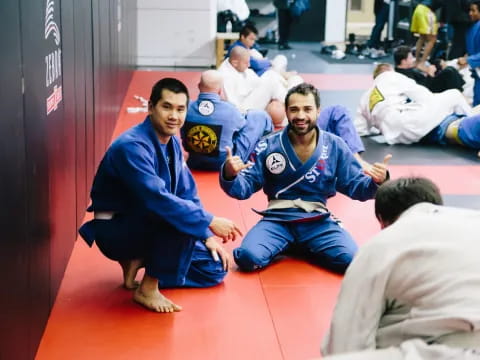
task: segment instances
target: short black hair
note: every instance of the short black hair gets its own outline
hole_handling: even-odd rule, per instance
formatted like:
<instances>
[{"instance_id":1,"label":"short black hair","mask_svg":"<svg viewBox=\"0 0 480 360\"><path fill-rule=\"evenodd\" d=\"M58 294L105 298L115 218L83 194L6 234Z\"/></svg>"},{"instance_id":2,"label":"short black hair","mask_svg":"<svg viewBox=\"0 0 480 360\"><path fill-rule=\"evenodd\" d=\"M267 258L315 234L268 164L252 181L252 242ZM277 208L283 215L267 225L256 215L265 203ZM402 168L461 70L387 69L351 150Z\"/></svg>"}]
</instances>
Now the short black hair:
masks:
<instances>
[{"instance_id":1,"label":"short black hair","mask_svg":"<svg viewBox=\"0 0 480 360\"><path fill-rule=\"evenodd\" d=\"M393 180L387 181L378 188L375 198L375 214L378 220L384 223L389 224L393 223L402 213L410 207L418 203L427 202L439 205L443 205L443 200L438 187L429 179L421 177L403 177Z\"/></svg>"},{"instance_id":2,"label":"short black hair","mask_svg":"<svg viewBox=\"0 0 480 360\"><path fill-rule=\"evenodd\" d=\"M477 10L479 10L480 12L480 1L476 0L472 1L468 4L471 5L475 5L477 6Z\"/></svg>"},{"instance_id":3,"label":"short black hair","mask_svg":"<svg viewBox=\"0 0 480 360\"><path fill-rule=\"evenodd\" d=\"M411 48L409 46L401 45L403 46L399 46L393 50L393 55L395 66L396 66L400 65L401 61L407 59L408 55L412 52Z\"/></svg>"},{"instance_id":4,"label":"short black hair","mask_svg":"<svg viewBox=\"0 0 480 360\"><path fill-rule=\"evenodd\" d=\"M288 92L285 98L285 108L288 109L288 107L289 97L293 94L300 94L306 96L311 93L314 97L315 103L317 108L320 108L320 97L317 88L315 87L311 84L306 83L302 83L298 85L291 88Z\"/></svg>"},{"instance_id":5,"label":"short black hair","mask_svg":"<svg viewBox=\"0 0 480 360\"><path fill-rule=\"evenodd\" d=\"M173 78L163 78L156 83L152 88L150 99L149 98L151 106L155 106L161 98L163 90L166 89L176 94L182 93L186 95L187 99L186 103L188 106L189 98L188 90L184 83L177 79Z\"/></svg>"},{"instance_id":6,"label":"short black hair","mask_svg":"<svg viewBox=\"0 0 480 360\"><path fill-rule=\"evenodd\" d=\"M246 37L252 33L252 32L256 35L258 35L258 29L252 24L246 24L241 28L239 36L242 37L242 36Z\"/></svg>"}]
</instances>

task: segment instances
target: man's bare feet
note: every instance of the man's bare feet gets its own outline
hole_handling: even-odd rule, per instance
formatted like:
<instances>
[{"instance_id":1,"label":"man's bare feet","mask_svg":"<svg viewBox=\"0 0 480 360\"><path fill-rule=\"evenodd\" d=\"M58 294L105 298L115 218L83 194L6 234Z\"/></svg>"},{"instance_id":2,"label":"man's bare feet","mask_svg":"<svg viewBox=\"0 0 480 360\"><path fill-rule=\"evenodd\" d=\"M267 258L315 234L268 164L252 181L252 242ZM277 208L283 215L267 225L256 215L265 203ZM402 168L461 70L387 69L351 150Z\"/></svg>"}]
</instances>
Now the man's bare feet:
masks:
<instances>
[{"instance_id":1,"label":"man's bare feet","mask_svg":"<svg viewBox=\"0 0 480 360\"><path fill-rule=\"evenodd\" d=\"M139 287L134 292L133 300L150 310L158 312L163 313L177 312L182 310L182 307L174 303L164 296L157 290L156 293L150 294L144 294Z\"/></svg>"},{"instance_id":2,"label":"man's bare feet","mask_svg":"<svg viewBox=\"0 0 480 360\"><path fill-rule=\"evenodd\" d=\"M159 292L158 287L158 280L146 274L145 274L139 287L135 290L133 298L136 302L153 311L164 313L167 312L172 312L181 311L182 307L174 303L165 297Z\"/></svg>"},{"instance_id":3,"label":"man's bare feet","mask_svg":"<svg viewBox=\"0 0 480 360\"><path fill-rule=\"evenodd\" d=\"M123 285L125 288L130 290L135 289L139 286L139 282L135 281L136 276L139 269L144 266L143 259L134 259L130 260L126 260L118 261L122 269L124 281Z\"/></svg>"}]
</instances>

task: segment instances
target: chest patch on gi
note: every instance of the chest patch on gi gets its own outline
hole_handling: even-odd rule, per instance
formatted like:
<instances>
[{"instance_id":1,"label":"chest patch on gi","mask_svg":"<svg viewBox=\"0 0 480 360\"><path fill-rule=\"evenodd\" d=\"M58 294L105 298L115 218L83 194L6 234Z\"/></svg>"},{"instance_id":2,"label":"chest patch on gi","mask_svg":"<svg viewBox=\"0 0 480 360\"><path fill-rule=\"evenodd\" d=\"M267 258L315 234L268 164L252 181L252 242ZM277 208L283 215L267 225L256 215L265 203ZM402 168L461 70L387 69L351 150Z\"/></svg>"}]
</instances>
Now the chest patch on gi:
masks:
<instances>
[{"instance_id":1,"label":"chest patch on gi","mask_svg":"<svg viewBox=\"0 0 480 360\"><path fill-rule=\"evenodd\" d=\"M285 170L286 166L286 160L284 156L280 153L272 153L266 157L266 165L268 170L273 174L279 174L283 172Z\"/></svg>"},{"instance_id":2,"label":"chest patch on gi","mask_svg":"<svg viewBox=\"0 0 480 360\"><path fill-rule=\"evenodd\" d=\"M370 93L369 104L369 109L371 113L373 109L379 102L386 100L382 94L378 89L379 88L375 87L374 88L371 94Z\"/></svg>"},{"instance_id":3,"label":"chest patch on gi","mask_svg":"<svg viewBox=\"0 0 480 360\"><path fill-rule=\"evenodd\" d=\"M219 148L222 126L218 125L209 125L194 123L186 123L184 127L186 136L186 145L188 150L210 156L219 156Z\"/></svg>"},{"instance_id":4,"label":"chest patch on gi","mask_svg":"<svg viewBox=\"0 0 480 360\"><path fill-rule=\"evenodd\" d=\"M207 116L211 115L214 111L215 108L213 103L211 101L207 100L204 100L200 102L198 106L198 109L201 115Z\"/></svg>"}]
</instances>

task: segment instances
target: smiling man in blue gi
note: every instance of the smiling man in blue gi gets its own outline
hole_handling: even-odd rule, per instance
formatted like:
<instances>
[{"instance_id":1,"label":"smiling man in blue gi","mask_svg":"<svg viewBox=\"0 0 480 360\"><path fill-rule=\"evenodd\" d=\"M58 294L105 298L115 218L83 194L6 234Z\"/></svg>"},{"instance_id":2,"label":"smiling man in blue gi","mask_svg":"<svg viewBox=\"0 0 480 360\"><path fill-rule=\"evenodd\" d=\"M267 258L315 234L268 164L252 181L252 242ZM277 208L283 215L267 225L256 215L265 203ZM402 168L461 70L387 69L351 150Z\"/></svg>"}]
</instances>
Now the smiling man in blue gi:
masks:
<instances>
[{"instance_id":1,"label":"smiling man in blue gi","mask_svg":"<svg viewBox=\"0 0 480 360\"><path fill-rule=\"evenodd\" d=\"M214 216L206 211L200 202L192 175L184 161L179 140L175 136L184 123L188 104L188 91L184 84L176 79L165 78L154 84L148 106L149 114L144 122L128 130L115 140L106 153L98 168L91 192L92 203L88 210L94 212L94 219L82 226L79 232L90 246L95 242L106 257L119 262L123 270L124 286L131 289L136 287L135 277L139 268L145 266L145 274L134 294L134 300L149 309L158 312L169 312L178 311L182 308L159 293L159 287L206 287L221 283L228 269L230 260L228 254L216 240L214 234L226 241L235 239L240 230L231 220Z\"/></svg>"},{"instance_id":2,"label":"smiling man in blue gi","mask_svg":"<svg viewBox=\"0 0 480 360\"><path fill-rule=\"evenodd\" d=\"M267 266L276 255L293 246L302 250L311 261L334 272L344 273L357 250L357 246L348 232L342 228L330 214L326 206L327 199L333 196L338 191L354 199L364 201L374 197L379 184L383 183L388 177L387 164L392 155L386 155L383 163L374 163L369 170L364 170L344 141L337 136L322 130L316 125L320 110L320 100L317 90L312 85L303 83L291 89L288 93L285 100L286 111L289 125L282 131L269 135L258 143L249 163L245 164L238 156L232 156L230 149L220 175L220 182L223 189L228 195L238 199L246 199L261 188L269 199L268 208L263 211L256 211L264 217L247 233L240 247L234 250L234 259L241 270L250 271Z\"/></svg>"}]
</instances>

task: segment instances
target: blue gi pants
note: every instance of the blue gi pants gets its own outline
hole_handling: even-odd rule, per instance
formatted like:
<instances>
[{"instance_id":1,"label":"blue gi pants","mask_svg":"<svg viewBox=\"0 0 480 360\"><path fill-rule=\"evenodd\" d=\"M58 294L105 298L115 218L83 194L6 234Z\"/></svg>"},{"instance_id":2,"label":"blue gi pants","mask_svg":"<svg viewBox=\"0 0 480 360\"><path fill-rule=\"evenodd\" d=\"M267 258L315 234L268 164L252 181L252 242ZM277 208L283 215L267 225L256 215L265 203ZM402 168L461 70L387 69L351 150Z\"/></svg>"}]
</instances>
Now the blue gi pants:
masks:
<instances>
[{"instance_id":1,"label":"blue gi pants","mask_svg":"<svg viewBox=\"0 0 480 360\"><path fill-rule=\"evenodd\" d=\"M480 115L475 115L467 117L453 114L446 117L443 121L420 141L424 143L431 143L445 145L449 143L445 136L448 126L454 121L460 119L461 120L458 126L458 137L465 146L475 149L480 149Z\"/></svg>"},{"instance_id":2,"label":"blue gi pants","mask_svg":"<svg viewBox=\"0 0 480 360\"><path fill-rule=\"evenodd\" d=\"M473 93L474 91L473 100L473 106L476 106L480 104L480 78L475 77L474 80L474 86Z\"/></svg>"},{"instance_id":3,"label":"blue gi pants","mask_svg":"<svg viewBox=\"0 0 480 360\"><path fill-rule=\"evenodd\" d=\"M80 228L80 233L85 239L85 228L90 227L98 247L105 256L116 261L140 258L145 259L145 270L147 274L159 280L159 287L207 287L216 285L222 282L226 274L221 262L215 262L203 242L178 231L167 223L158 220L134 215L116 214L112 220L93 220Z\"/></svg>"},{"instance_id":4,"label":"blue gi pants","mask_svg":"<svg viewBox=\"0 0 480 360\"><path fill-rule=\"evenodd\" d=\"M286 222L262 220L253 227L246 235L240 247L234 250L234 259L241 270L250 271L267 266L275 256L293 246L306 255L308 259L321 266L338 273L344 273L351 262L357 250L357 246L348 232L338 225L330 216L325 219L305 222Z\"/></svg>"}]
</instances>

